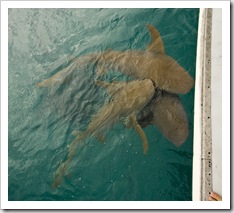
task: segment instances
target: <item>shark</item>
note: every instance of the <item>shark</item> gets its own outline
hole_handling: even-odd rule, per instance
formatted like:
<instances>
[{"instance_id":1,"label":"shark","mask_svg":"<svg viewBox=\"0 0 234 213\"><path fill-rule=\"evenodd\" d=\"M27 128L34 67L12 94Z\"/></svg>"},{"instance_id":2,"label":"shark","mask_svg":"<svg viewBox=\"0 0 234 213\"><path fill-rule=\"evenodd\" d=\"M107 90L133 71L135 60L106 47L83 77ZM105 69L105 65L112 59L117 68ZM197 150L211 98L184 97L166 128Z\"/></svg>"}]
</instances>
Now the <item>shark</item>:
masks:
<instances>
[{"instance_id":1,"label":"shark","mask_svg":"<svg viewBox=\"0 0 234 213\"><path fill-rule=\"evenodd\" d=\"M186 140L189 134L189 124L186 112L178 95L159 90L156 90L154 97L151 101L138 115L136 123L137 122L143 129L150 125L154 125L164 136L166 138L171 142L178 147L182 145Z\"/></svg>"},{"instance_id":2,"label":"shark","mask_svg":"<svg viewBox=\"0 0 234 213\"><path fill-rule=\"evenodd\" d=\"M91 63L96 64L96 69L97 77L101 76L107 72L107 70L114 70L119 71L136 79L149 79L153 81L156 88L167 91L167 92L177 94L185 94L189 92L194 85L194 80L190 74L173 58L169 56L165 53L164 45L161 36L159 32L153 25L148 24L146 25L151 36L151 42L145 50L125 50L127 51L109 50L98 53L92 53L78 57L73 59L70 65L49 78L37 84L38 87L49 87L54 85L59 82L63 82L75 70L80 66L85 63Z\"/></svg>"},{"instance_id":3,"label":"shark","mask_svg":"<svg viewBox=\"0 0 234 213\"><path fill-rule=\"evenodd\" d=\"M58 187L61 183L65 174L68 170L73 158L75 155L80 143L84 141L88 137L92 137L103 140L103 135L105 131L113 126L125 118L127 118L126 122L128 126L133 128L137 131L141 138L143 143L143 148L145 155L148 149L148 142L145 133L137 122L136 116L150 101L155 93L155 89L153 83L150 79L145 79L141 80L135 80L127 82L115 82L109 83L97 80L99 81L94 82L99 86L105 88L111 97L110 101L102 107L100 109L92 118L86 130L80 133L75 131L76 138L71 143L68 147L68 152L66 160L59 166L54 175L54 181L52 185L54 188Z\"/></svg>"}]
</instances>

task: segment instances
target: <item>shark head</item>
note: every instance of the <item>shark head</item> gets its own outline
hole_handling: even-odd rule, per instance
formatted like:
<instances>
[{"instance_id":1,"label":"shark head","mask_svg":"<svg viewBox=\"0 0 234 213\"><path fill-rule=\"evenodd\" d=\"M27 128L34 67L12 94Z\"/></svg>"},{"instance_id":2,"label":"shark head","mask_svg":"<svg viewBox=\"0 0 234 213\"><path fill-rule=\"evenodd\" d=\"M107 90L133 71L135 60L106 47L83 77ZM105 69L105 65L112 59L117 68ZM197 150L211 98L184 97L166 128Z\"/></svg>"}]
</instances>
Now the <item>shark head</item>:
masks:
<instances>
[{"instance_id":1,"label":"shark head","mask_svg":"<svg viewBox=\"0 0 234 213\"><path fill-rule=\"evenodd\" d=\"M160 89L162 89L172 93L182 94L186 94L187 93L191 90L194 85L194 80L191 76L176 60L169 56L168 55L160 54L155 59L155 63L153 66L154 70L150 73L150 77Z\"/></svg>"}]
</instances>

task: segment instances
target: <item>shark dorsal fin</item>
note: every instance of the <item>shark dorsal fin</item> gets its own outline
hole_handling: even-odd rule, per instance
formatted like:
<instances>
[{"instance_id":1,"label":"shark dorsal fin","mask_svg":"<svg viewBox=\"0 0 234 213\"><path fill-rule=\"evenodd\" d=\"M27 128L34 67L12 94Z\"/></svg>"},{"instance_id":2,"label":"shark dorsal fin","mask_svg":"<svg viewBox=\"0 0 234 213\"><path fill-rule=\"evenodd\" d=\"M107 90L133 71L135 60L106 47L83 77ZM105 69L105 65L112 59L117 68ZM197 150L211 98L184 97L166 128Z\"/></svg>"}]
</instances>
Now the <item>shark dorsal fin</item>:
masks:
<instances>
[{"instance_id":1,"label":"shark dorsal fin","mask_svg":"<svg viewBox=\"0 0 234 213\"><path fill-rule=\"evenodd\" d=\"M147 50L151 52L155 52L163 54L165 54L165 52L163 42L159 32L158 31L153 25L148 24L146 25L150 33L152 40L152 41L148 46Z\"/></svg>"}]
</instances>

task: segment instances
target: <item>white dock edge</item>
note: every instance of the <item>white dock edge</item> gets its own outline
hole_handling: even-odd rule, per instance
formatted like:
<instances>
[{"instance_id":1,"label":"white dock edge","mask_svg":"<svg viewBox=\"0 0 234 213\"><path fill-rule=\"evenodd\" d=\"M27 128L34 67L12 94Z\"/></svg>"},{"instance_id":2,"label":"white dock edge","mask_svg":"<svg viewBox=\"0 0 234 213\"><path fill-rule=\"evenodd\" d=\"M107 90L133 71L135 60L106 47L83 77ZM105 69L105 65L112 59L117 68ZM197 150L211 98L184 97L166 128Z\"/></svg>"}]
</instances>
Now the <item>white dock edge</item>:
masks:
<instances>
[{"instance_id":1,"label":"white dock edge","mask_svg":"<svg viewBox=\"0 0 234 213\"><path fill-rule=\"evenodd\" d=\"M221 65L222 57L222 42L221 38L222 32L222 9L200 9L198 32L197 52L196 73L195 94L194 117L194 139L193 154L193 192L192 197L193 201L203 201L208 200L209 192L214 191L222 195L222 153L221 144L222 132L221 102L222 104L221 96L222 90L221 92L222 63Z\"/></svg>"},{"instance_id":2,"label":"white dock edge","mask_svg":"<svg viewBox=\"0 0 234 213\"><path fill-rule=\"evenodd\" d=\"M212 99L211 100L212 109L211 107L212 119L212 161L213 183L213 191L217 192L218 194L222 195L222 9L213 9L212 22L212 43L211 45L212 49L211 56L212 60L211 67L212 72L211 79L211 84L212 82L211 89L212 87L211 95Z\"/></svg>"}]
</instances>

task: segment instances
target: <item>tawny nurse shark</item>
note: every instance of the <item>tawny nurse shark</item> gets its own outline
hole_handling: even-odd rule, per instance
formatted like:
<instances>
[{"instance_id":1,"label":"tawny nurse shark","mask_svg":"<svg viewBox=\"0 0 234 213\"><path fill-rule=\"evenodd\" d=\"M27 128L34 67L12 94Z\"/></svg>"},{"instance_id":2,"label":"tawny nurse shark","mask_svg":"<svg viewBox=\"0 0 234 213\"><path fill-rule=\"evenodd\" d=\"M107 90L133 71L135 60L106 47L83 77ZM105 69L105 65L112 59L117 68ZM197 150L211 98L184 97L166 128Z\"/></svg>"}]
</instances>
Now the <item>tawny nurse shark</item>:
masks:
<instances>
[{"instance_id":1,"label":"tawny nurse shark","mask_svg":"<svg viewBox=\"0 0 234 213\"><path fill-rule=\"evenodd\" d=\"M87 128L84 132L78 133L74 141L68 146L69 150L66 161L61 164L55 173L54 178L53 187L56 187L61 184L64 175L67 171L80 143L84 141L87 137L91 136L103 140L103 135L107 129L111 127L122 119L128 117L128 125L136 130L139 134L143 142L144 153L146 153L148 148L148 142L144 133L140 126L136 121L136 115L149 103L153 96L155 91L152 81L148 79L144 80L136 80L128 82L120 82L108 83L100 81L97 81L96 84L102 87L106 88L109 94L112 98L112 100L101 108L97 113L97 114L93 116L91 121Z\"/></svg>"},{"instance_id":2,"label":"tawny nurse shark","mask_svg":"<svg viewBox=\"0 0 234 213\"><path fill-rule=\"evenodd\" d=\"M151 79L154 83L156 87L162 90L172 93L181 94L185 94L189 92L194 85L194 80L190 75L176 60L169 56L165 54L164 45L161 37L158 31L153 25L147 24L147 27L151 35L152 41L148 46L147 50L143 51L139 50L135 50L119 51L109 50L105 52L99 53L93 53L73 59L73 60L69 66L48 79L47 79L36 85L39 87L49 87L59 82L60 83L67 79L67 76L84 63L92 62L97 63L97 75L99 76L103 74L108 70L113 69L124 73L131 76L136 79Z\"/></svg>"}]
</instances>

